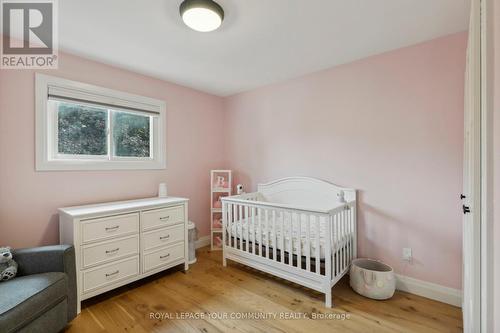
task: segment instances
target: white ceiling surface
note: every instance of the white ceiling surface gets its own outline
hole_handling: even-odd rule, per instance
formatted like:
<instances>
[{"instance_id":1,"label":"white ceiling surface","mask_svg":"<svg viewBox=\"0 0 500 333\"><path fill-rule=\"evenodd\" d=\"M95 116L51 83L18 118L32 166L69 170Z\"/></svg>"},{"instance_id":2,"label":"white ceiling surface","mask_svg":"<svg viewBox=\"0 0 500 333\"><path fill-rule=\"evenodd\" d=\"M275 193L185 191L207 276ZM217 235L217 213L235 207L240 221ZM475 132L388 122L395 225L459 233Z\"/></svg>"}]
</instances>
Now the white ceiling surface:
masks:
<instances>
[{"instance_id":1,"label":"white ceiling surface","mask_svg":"<svg viewBox=\"0 0 500 333\"><path fill-rule=\"evenodd\" d=\"M453 33L467 30L469 6L468 0L220 0L216 1L225 9L225 19L220 29L207 33L195 32L183 24L178 11L180 0L59 0L59 24L60 50L221 96L226 96L295 77L355 60Z\"/></svg>"}]
</instances>

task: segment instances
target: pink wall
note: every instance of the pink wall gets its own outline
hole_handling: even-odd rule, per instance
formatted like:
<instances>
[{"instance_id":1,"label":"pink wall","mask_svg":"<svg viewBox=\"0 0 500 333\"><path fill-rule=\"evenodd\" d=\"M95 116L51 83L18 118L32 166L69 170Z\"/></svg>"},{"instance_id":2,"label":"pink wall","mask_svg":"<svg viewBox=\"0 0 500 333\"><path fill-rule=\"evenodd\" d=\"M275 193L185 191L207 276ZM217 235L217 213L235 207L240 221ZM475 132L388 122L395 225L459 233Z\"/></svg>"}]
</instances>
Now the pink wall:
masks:
<instances>
[{"instance_id":1,"label":"pink wall","mask_svg":"<svg viewBox=\"0 0 500 333\"><path fill-rule=\"evenodd\" d=\"M190 218L198 224L201 236L209 233L209 169L223 167L222 150L221 122L223 118L222 99L211 95L70 55L62 54L59 61L60 69L45 71L48 74L164 100L167 104L167 153L168 165L166 170L148 171L133 171L35 172L34 103L34 72L29 70L0 70L0 243L19 247L58 243L58 207L104 201L136 198L156 195L159 182L166 181L170 195L189 197L190 201Z\"/></svg>"},{"instance_id":2,"label":"pink wall","mask_svg":"<svg viewBox=\"0 0 500 333\"><path fill-rule=\"evenodd\" d=\"M255 189L256 183L292 175L309 175L359 189L359 255L380 258L394 266L398 273L456 288L461 288L461 218L457 196L461 190L463 89L466 37L465 32L333 68L284 83L266 87L224 99L176 85L70 55L61 54L59 69L48 74L166 100L168 113L168 166L166 170L136 171L34 172L34 71L0 71L0 243L17 247L58 243L57 208L62 206L142 197L155 195L158 182L167 181L170 194L190 198L190 216L198 225L201 235L209 234L209 206L208 169L230 167L235 170L237 179ZM402 247L413 247L414 263L406 266L400 260ZM223 124L230 129L226 137L222 133ZM223 144L229 158L224 158Z\"/></svg>"},{"instance_id":3,"label":"pink wall","mask_svg":"<svg viewBox=\"0 0 500 333\"><path fill-rule=\"evenodd\" d=\"M462 245L461 240L462 219L458 197L462 187L463 99L466 41L466 32L450 36L365 59L278 84L233 96L225 100L225 124L230 131L225 139L229 166L236 171L236 179L255 190L257 183L294 175L304 175L322 178L338 184L359 189L359 255L383 259L395 268L397 273L455 288L461 288ZM414 260L412 265L405 264L400 260L403 247L412 247Z\"/></svg>"}]
</instances>

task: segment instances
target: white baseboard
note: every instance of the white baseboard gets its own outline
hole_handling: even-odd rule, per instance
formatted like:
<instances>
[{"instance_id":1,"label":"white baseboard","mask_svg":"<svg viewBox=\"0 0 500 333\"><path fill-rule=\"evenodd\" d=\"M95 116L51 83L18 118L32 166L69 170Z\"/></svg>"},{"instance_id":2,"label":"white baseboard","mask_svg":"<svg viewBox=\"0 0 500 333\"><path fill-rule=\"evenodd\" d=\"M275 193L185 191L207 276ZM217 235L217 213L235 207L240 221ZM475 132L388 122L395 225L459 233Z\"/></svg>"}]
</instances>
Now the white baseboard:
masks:
<instances>
[{"instance_id":1,"label":"white baseboard","mask_svg":"<svg viewBox=\"0 0 500 333\"><path fill-rule=\"evenodd\" d=\"M210 245L210 235L206 235L206 236L199 237L198 240L195 241L195 247L196 249Z\"/></svg>"},{"instance_id":2,"label":"white baseboard","mask_svg":"<svg viewBox=\"0 0 500 333\"><path fill-rule=\"evenodd\" d=\"M459 307L463 306L462 305L462 291L457 289L451 288L436 284L401 275L396 274L396 287L398 290L410 293L435 300L452 305Z\"/></svg>"}]
</instances>

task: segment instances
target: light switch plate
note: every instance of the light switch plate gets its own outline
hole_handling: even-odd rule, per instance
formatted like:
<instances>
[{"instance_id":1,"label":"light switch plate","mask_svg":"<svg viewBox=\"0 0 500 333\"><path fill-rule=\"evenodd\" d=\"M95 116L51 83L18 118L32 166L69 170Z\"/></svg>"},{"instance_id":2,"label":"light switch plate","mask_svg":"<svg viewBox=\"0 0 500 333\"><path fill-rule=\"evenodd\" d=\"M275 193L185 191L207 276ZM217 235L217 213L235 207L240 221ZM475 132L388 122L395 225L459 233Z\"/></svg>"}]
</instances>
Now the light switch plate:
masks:
<instances>
[{"instance_id":1,"label":"light switch plate","mask_svg":"<svg viewBox=\"0 0 500 333\"><path fill-rule=\"evenodd\" d=\"M403 260L410 262L412 259L412 249L410 248L403 248Z\"/></svg>"}]
</instances>

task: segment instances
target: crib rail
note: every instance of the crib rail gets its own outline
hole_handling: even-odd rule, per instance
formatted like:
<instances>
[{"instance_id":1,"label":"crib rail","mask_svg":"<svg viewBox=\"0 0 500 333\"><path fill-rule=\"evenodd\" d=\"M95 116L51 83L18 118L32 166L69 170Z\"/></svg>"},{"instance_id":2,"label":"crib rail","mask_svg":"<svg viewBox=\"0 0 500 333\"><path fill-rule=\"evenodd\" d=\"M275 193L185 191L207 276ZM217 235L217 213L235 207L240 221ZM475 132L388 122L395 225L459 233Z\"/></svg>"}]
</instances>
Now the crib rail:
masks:
<instances>
[{"instance_id":1,"label":"crib rail","mask_svg":"<svg viewBox=\"0 0 500 333\"><path fill-rule=\"evenodd\" d=\"M346 273L352 260L356 255L356 202L352 201L328 211L294 208L284 205L259 201L263 198L257 192L236 196L223 198L223 252L224 260L232 254L238 254L245 258L254 259L266 267L278 267L283 271L291 272L296 275L320 283L329 282L330 288ZM316 287L311 281L309 287L323 291L325 286Z\"/></svg>"}]
</instances>

